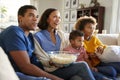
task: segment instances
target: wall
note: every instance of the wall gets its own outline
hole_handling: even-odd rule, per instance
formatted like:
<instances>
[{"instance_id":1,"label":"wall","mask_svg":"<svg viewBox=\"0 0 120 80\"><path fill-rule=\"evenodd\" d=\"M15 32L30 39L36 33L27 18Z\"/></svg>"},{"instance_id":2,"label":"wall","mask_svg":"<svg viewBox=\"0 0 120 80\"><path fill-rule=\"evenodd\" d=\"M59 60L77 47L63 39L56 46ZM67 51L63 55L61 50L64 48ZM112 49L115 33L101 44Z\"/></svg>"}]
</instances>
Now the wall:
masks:
<instances>
[{"instance_id":1,"label":"wall","mask_svg":"<svg viewBox=\"0 0 120 80\"><path fill-rule=\"evenodd\" d=\"M112 4L113 0L99 0L97 1L101 4L100 5L105 7L105 14L104 25L104 29L106 29L108 34L110 30L110 26L112 14ZM89 4L91 0L79 0L79 4L82 3L86 4L86 6L89 6Z\"/></svg>"},{"instance_id":2,"label":"wall","mask_svg":"<svg viewBox=\"0 0 120 80\"><path fill-rule=\"evenodd\" d=\"M38 10L40 17L41 15L45 9L50 8L55 8L59 9L60 13L61 11L61 16L63 19L64 5L64 0L30 0L36 2L32 4L35 4L38 8ZM100 5L105 7L105 14L104 25L104 29L106 29L108 34L110 30L111 17L112 15L112 4L113 0L99 0L97 1L101 4ZM79 4L82 3L86 4L86 7L88 7L91 0L79 0Z\"/></svg>"},{"instance_id":3,"label":"wall","mask_svg":"<svg viewBox=\"0 0 120 80\"><path fill-rule=\"evenodd\" d=\"M57 8L60 12L61 14L64 6L63 4L63 0L31 0L31 3L38 7L38 10L40 17L42 13L48 8Z\"/></svg>"}]
</instances>

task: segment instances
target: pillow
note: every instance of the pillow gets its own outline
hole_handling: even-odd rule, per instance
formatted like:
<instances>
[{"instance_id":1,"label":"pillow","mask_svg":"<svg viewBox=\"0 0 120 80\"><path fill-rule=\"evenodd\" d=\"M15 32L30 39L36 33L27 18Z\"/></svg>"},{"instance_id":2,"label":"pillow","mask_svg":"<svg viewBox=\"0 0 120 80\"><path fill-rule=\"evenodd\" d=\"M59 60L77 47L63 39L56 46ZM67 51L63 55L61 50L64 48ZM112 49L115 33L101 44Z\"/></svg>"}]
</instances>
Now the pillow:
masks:
<instances>
[{"instance_id":1,"label":"pillow","mask_svg":"<svg viewBox=\"0 0 120 80\"><path fill-rule=\"evenodd\" d=\"M120 46L107 46L104 50L102 54L98 53L96 53L96 54L102 62L120 62Z\"/></svg>"},{"instance_id":2,"label":"pillow","mask_svg":"<svg viewBox=\"0 0 120 80\"><path fill-rule=\"evenodd\" d=\"M7 56L4 52L0 46L0 80L19 80L16 74L9 61Z\"/></svg>"}]
</instances>

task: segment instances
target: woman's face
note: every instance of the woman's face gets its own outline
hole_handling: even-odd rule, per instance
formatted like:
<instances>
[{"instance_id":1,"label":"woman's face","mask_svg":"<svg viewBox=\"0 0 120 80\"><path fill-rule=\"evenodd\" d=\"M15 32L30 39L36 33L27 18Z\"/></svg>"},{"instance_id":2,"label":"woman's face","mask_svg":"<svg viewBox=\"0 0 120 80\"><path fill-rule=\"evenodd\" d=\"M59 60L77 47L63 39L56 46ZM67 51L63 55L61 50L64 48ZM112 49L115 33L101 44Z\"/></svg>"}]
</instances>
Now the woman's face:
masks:
<instances>
[{"instance_id":1,"label":"woman's face","mask_svg":"<svg viewBox=\"0 0 120 80\"><path fill-rule=\"evenodd\" d=\"M83 31L85 36L90 36L94 33L96 26L95 25L91 23L87 23L85 26Z\"/></svg>"},{"instance_id":2,"label":"woman's face","mask_svg":"<svg viewBox=\"0 0 120 80\"><path fill-rule=\"evenodd\" d=\"M49 27L54 28L52 29L56 29L58 25L59 25L61 21L60 12L58 11L54 11L49 15L49 19L48 17L47 21L49 25Z\"/></svg>"}]
</instances>

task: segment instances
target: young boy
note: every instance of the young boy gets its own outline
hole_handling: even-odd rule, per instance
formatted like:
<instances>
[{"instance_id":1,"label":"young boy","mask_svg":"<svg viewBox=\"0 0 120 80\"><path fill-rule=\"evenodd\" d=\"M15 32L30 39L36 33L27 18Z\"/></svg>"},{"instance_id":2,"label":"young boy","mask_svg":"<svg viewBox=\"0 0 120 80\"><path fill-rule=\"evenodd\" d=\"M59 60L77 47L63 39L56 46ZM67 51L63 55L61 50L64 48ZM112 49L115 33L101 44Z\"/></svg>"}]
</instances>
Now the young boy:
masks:
<instances>
[{"instance_id":1,"label":"young boy","mask_svg":"<svg viewBox=\"0 0 120 80\"><path fill-rule=\"evenodd\" d=\"M92 69L93 74L96 79L97 80L111 80L109 79L102 74L98 72L97 68L93 67L90 62L88 58L88 56L85 49L83 45L84 37L84 36L83 32L76 30L74 31L73 31L70 33L69 40L71 44L72 45L70 45L63 49L65 51L69 51L71 53L78 53L79 54L77 60L76 59L77 63L79 61L86 61L91 69Z\"/></svg>"}]
</instances>

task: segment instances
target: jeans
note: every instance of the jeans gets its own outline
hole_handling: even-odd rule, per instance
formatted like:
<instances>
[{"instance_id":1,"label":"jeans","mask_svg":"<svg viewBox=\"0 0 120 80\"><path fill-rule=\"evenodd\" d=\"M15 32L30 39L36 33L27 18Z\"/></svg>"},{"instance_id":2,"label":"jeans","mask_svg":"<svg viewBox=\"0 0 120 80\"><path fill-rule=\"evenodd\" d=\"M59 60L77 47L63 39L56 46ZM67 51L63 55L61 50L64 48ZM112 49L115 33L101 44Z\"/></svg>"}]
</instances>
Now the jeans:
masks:
<instances>
[{"instance_id":1,"label":"jeans","mask_svg":"<svg viewBox=\"0 0 120 80\"><path fill-rule=\"evenodd\" d=\"M103 80L104 77L101 73L93 71L92 72L96 80Z\"/></svg>"},{"instance_id":2,"label":"jeans","mask_svg":"<svg viewBox=\"0 0 120 80\"><path fill-rule=\"evenodd\" d=\"M52 79L48 79L44 77L37 77L26 75L22 73L18 72L16 72L16 73L20 80L50 80Z\"/></svg>"},{"instance_id":3,"label":"jeans","mask_svg":"<svg viewBox=\"0 0 120 80\"><path fill-rule=\"evenodd\" d=\"M85 80L95 80L95 79L91 71L86 62L82 61L80 62L76 62L66 67L62 68L59 69L53 72L50 73L52 74L62 78L66 80L82 80L80 79Z\"/></svg>"},{"instance_id":4,"label":"jeans","mask_svg":"<svg viewBox=\"0 0 120 80\"><path fill-rule=\"evenodd\" d=\"M115 68L105 63L100 63L99 66L96 67L100 73L101 73L108 77L113 79L116 80L117 73L115 69L113 69Z\"/></svg>"},{"instance_id":5,"label":"jeans","mask_svg":"<svg viewBox=\"0 0 120 80\"><path fill-rule=\"evenodd\" d=\"M102 65L111 66L115 69L117 73L120 73L120 62L111 62L107 63L102 63Z\"/></svg>"}]
</instances>

